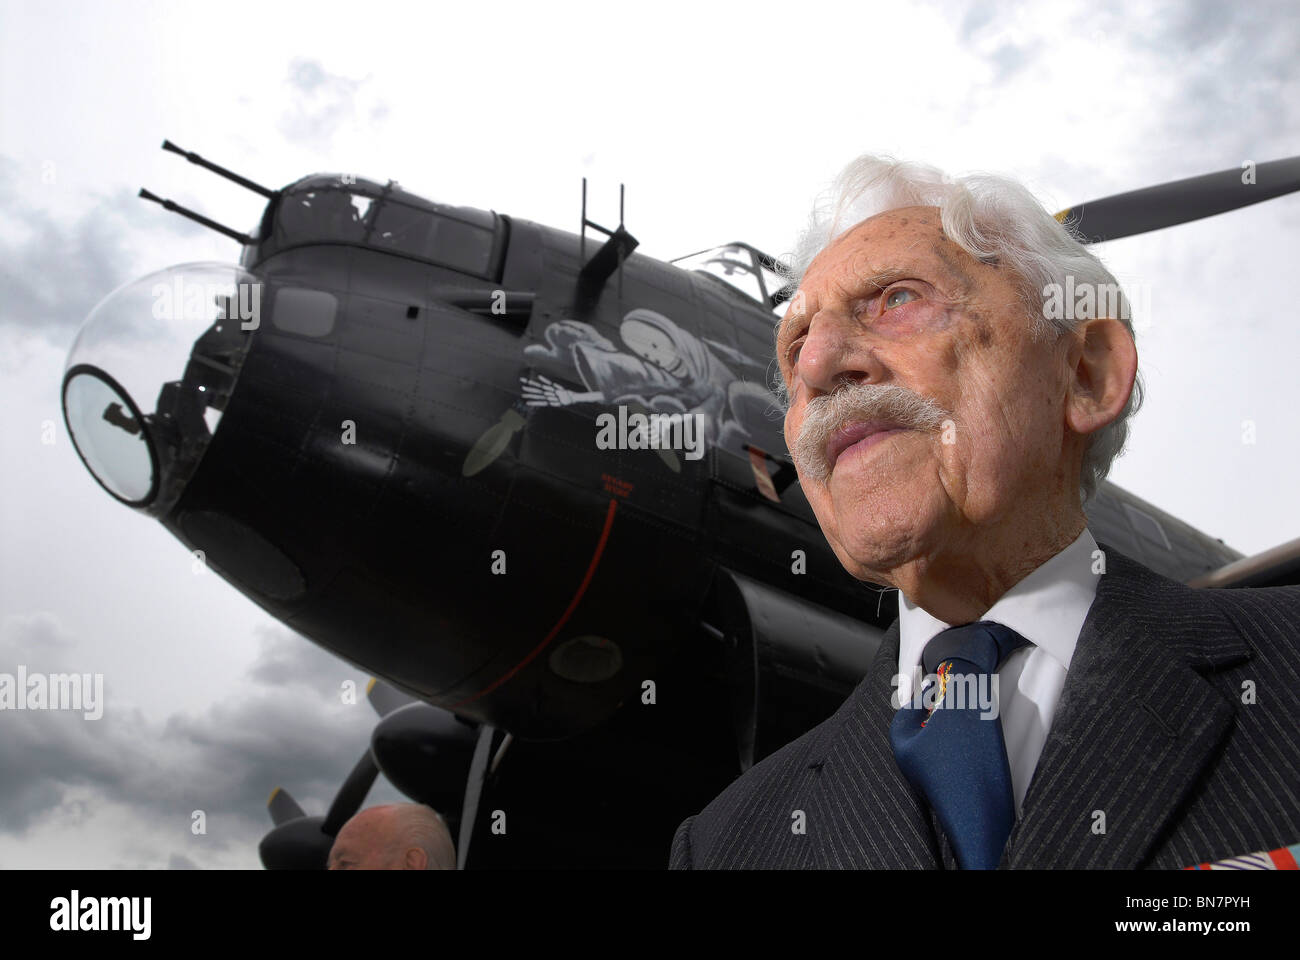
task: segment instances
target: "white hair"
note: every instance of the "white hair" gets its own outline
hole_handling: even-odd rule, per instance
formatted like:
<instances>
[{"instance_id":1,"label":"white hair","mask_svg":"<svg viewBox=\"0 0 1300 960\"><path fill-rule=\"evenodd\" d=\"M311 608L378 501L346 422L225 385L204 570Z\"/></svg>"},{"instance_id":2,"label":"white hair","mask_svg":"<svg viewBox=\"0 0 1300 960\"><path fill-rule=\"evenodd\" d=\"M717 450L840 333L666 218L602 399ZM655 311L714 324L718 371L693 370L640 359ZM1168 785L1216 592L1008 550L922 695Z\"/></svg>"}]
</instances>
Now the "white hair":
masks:
<instances>
[{"instance_id":1,"label":"white hair","mask_svg":"<svg viewBox=\"0 0 1300 960\"><path fill-rule=\"evenodd\" d=\"M395 816L395 850L398 857L404 856L405 852L412 847L418 847L426 853L426 870L456 870L456 859L454 845L444 819L441 814L426 805L411 803L393 805Z\"/></svg>"},{"instance_id":2,"label":"white hair","mask_svg":"<svg viewBox=\"0 0 1300 960\"><path fill-rule=\"evenodd\" d=\"M1066 319L1073 311L1046 310L1048 290L1087 289L1117 292L1119 319L1133 336L1130 307L1116 279L1097 257L1082 244L1067 224L1058 221L1023 185L1006 178L983 174L952 178L929 165L864 154L849 164L816 202L808 224L785 261L784 279L797 286L813 259L837 237L860 222L885 211L911 206L939 207L944 234L980 262L1005 264L1019 279L1031 337L1040 338L1058 336L1074 329L1083 318ZM1081 500L1090 500L1124 446L1128 432L1127 420L1141 406L1143 390L1139 375L1127 403L1115 420L1092 434L1085 450L1080 479Z\"/></svg>"}]
</instances>

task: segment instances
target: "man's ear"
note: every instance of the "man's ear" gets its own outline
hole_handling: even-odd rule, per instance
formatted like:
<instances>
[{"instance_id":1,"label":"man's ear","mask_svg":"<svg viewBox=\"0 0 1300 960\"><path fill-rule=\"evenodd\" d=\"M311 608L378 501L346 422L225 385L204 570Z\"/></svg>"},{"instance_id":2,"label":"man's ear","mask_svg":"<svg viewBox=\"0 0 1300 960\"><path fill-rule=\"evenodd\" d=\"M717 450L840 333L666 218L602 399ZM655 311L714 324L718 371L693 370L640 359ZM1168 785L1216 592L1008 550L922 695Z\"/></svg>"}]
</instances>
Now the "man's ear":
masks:
<instances>
[{"instance_id":1,"label":"man's ear","mask_svg":"<svg viewBox=\"0 0 1300 960\"><path fill-rule=\"evenodd\" d=\"M428 858L427 854L422 848L416 847L411 847L406 850L403 863L403 869L412 870L424 870L427 868Z\"/></svg>"},{"instance_id":2,"label":"man's ear","mask_svg":"<svg viewBox=\"0 0 1300 960\"><path fill-rule=\"evenodd\" d=\"M1095 318L1082 323L1074 333L1068 355L1070 377L1065 407L1066 424L1075 432L1082 435L1090 434L1115 420L1128 402L1135 380L1137 368L1137 353L1133 338L1122 322L1112 318Z\"/></svg>"}]
</instances>

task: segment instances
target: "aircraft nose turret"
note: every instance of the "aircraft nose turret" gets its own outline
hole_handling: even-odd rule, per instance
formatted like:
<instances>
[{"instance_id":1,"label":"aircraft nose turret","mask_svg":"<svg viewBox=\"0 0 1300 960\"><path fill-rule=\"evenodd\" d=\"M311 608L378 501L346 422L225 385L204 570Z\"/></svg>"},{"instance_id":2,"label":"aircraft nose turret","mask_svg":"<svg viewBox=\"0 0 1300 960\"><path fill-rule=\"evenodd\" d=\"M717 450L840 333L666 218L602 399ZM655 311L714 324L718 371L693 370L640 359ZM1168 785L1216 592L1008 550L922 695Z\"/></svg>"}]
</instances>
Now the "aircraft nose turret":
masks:
<instances>
[{"instance_id":1,"label":"aircraft nose turret","mask_svg":"<svg viewBox=\"0 0 1300 960\"><path fill-rule=\"evenodd\" d=\"M254 330L261 322L262 284L255 275L237 266L217 263L194 263L167 268L124 285L106 297L89 313L70 349L63 380L62 399L65 422L78 454L95 480L115 499L154 515L162 515L179 496L217 428Z\"/></svg>"}]
</instances>

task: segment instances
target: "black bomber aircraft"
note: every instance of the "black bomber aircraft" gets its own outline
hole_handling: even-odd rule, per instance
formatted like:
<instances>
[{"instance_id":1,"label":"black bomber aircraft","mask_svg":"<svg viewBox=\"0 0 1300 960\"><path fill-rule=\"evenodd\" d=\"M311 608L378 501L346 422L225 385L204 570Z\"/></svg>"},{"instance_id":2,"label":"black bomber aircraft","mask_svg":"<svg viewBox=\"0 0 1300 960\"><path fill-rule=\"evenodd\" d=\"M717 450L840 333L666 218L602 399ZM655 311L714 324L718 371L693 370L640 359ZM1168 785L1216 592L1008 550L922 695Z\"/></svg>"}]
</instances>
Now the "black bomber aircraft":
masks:
<instances>
[{"instance_id":1,"label":"black bomber aircraft","mask_svg":"<svg viewBox=\"0 0 1300 960\"><path fill-rule=\"evenodd\" d=\"M273 191L164 141L166 148L267 198L259 226L247 235L143 190L141 195L241 243L240 263L179 265L118 288L91 311L71 348L62 388L65 421L85 467L113 498L156 519L212 570L292 630L378 678L368 693L382 720L326 817L310 817L281 789L268 802L275 828L260 845L266 867L321 867L336 830L356 810L381 771L404 793L441 811L455 833L461 866L664 867L673 828L752 764L831 714L864 673L896 607L896 595L848 576L823 539L782 440L780 404L770 388L774 311L790 293L777 260L739 241L671 264L642 255L622 220L611 230L587 218L586 181L578 234L490 211L433 203L388 182L317 173ZM1300 540L1251 559L1108 482L1086 508L1093 535L1177 580L1222 587L1300 582ZM1258 164L1249 189L1236 168L1085 204L1062 214L1089 243L1201 218L1300 189L1300 158Z\"/></svg>"}]
</instances>

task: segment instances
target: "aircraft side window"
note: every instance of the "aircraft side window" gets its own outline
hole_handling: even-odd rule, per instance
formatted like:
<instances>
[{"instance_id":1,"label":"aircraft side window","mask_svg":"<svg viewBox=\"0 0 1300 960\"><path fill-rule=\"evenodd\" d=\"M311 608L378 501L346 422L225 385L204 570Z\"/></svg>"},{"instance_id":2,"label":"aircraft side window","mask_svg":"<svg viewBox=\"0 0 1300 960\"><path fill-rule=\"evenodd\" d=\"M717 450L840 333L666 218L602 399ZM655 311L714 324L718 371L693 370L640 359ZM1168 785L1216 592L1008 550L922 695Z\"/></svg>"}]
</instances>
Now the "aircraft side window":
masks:
<instances>
[{"instance_id":1,"label":"aircraft side window","mask_svg":"<svg viewBox=\"0 0 1300 960\"><path fill-rule=\"evenodd\" d=\"M761 271L766 297L770 297L784 289L787 283L786 279L775 272L764 267ZM783 315L787 306L783 303L778 305L779 312Z\"/></svg>"},{"instance_id":2,"label":"aircraft side window","mask_svg":"<svg viewBox=\"0 0 1300 960\"><path fill-rule=\"evenodd\" d=\"M356 200L364 200L368 202L368 198L358 197L343 189L323 187L315 190L291 194L286 197L277 214L276 229L282 243L301 237L317 240L332 240L346 242L361 242L365 228Z\"/></svg>"},{"instance_id":3,"label":"aircraft side window","mask_svg":"<svg viewBox=\"0 0 1300 960\"><path fill-rule=\"evenodd\" d=\"M272 316L274 324L277 328L304 336L321 337L330 334L334 327L338 304L337 297L330 292L305 288L281 287L276 290Z\"/></svg>"},{"instance_id":4,"label":"aircraft side window","mask_svg":"<svg viewBox=\"0 0 1300 960\"><path fill-rule=\"evenodd\" d=\"M438 217L437 248L431 258L456 269L482 276L488 275L493 246L494 232L450 217Z\"/></svg>"},{"instance_id":5,"label":"aircraft side window","mask_svg":"<svg viewBox=\"0 0 1300 960\"><path fill-rule=\"evenodd\" d=\"M700 269L724 280L756 300L762 300L762 290L750 251L739 246L724 246L711 251L695 269Z\"/></svg>"},{"instance_id":6,"label":"aircraft side window","mask_svg":"<svg viewBox=\"0 0 1300 960\"><path fill-rule=\"evenodd\" d=\"M733 243L677 258L669 262L683 269L703 273L720 280L751 299L761 304L767 304L770 297L783 288L786 283L776 272L763 265L764 257L747 244Z\"/></svg>"},{"instance_id":7,"label":"aircraft side window","mask_svg":"<svg viewBox=\"0 0 1300 960\"><path fill-rule=\"evenodd\" d=\"M431 213L390 200L383 203L378 212L370 238L371 245L380 248L394 249L404 253L425 258L431 246L435 224Z\"/></svg>"},{"instance_id":8,"label":"aircraft side window","mask_svg":"<svg viewBox=\"0 0 1300 960\"><path fill-rule=\"evenodd\" d=\"M494 237L493 231L457 219L389 200L378 211L370 237L370 245L382 249L389 249L475 275L486 276L489 269Z\"/></svg>"}]
</instances>

